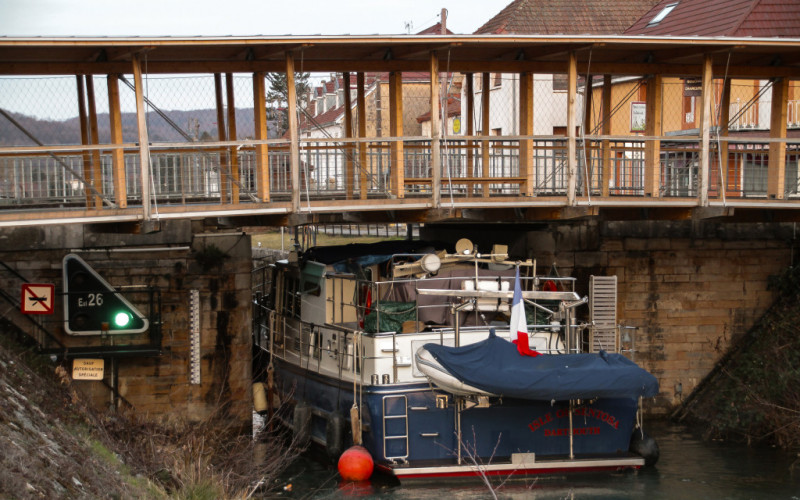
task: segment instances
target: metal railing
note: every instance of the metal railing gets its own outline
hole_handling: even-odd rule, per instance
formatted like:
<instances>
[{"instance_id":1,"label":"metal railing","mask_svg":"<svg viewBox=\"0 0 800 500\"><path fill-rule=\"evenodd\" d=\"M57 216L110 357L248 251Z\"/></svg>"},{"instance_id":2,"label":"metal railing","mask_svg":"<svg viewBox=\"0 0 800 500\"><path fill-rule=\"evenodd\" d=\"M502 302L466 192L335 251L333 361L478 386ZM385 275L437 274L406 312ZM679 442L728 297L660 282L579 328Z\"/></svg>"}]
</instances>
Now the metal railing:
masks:
<instances>
[{"instance_id":1,"label":"metal railing","mask_svg":"<svg viewBox=\"0 0 800 500\"><path fill-rule=\"evenodd\" d=\"M565 139L547 138L532 140L530 172L525 177L520 166L520 140L488 140L488 155L479 140L448 140L443 142L440 193L445 197L494 196L520 196L525 183L530 182L533 196L566 196L569 176ZM152 194L157 204L184 205L218 203L231 199L228 193L239 192L234 204L258 201L258 162L253 148L241 147L233 158L230 148L200 149L188 146L184 148L153 149L151 153ZM74 173L81 173L106 199L115 200L112 154L105 152L99 155L100 179L91 180L92 155L57 153L4 154L0 156L0 209L35 207L79 208L85 206L92 193ZM369 197L389 198L400 189L392 178L392 156L389 142L373 141L366 144L366 161L362 166L357 149L350 144L331 142L304 142L300 151L300 195L312 199L338 199L361 192L363 183ZM588 138L576 148L577 172L577 194L601 195L603 182L608 182L608 196L644 196L646 140L607 140ZM717 141L711 143L709 175L710 197L720 196L718 186L721 178L726 178L726 195L741 197L765 197L769 146L768 141L738 141L728 143L727 172L721 172ZM700 145L697 139L662 139L659 160L661 197L697 197L699 186ZM433 178L430 141L414 140L403 143L404 180L402 190L406 196L431 196ZM293 190L288 146L269 147L267 170L270 200L290 199ZM124 152L126 199L129 205L141 204L141 183L138 152ZM789 142L786 147L785 195L798 195L800 144ZM236 164L236 176L230 169Z\"/></svg>"}]
</instances>

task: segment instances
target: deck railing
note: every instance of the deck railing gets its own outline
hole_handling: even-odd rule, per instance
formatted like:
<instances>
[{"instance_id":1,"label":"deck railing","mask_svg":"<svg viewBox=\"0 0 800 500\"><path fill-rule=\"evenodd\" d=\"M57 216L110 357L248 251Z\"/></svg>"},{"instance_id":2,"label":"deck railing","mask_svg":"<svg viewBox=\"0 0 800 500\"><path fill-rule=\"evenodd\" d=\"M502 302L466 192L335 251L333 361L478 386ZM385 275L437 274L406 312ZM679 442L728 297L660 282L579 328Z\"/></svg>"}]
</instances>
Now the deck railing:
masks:
<instances>
[{"instance_id":1,"label":"deck railing","mask_svg":"<svg viewBox=\"0 0 800 500\"><path fill-rule=\"evenodd\" d=\"M528 174L521 170L520 149L521 139L488 139L486 151L481 140L451 139L443 141L439 192L443 198L522 196L527 182L532 196L567 196L569 173L565 139L549 137L528 140L533 146ZM391 141L382 140L364 141L366 154L361 156L353 143L325 141L302 142L300 150L300 190L302 199L340 199L366 191L370 198L389 199L401 191L404 197L431 197L433 177L430 140L403 140L403 185L398 187L393 173ZM239 148L233 159L230 148L198 148L188 143L185 147L151 148L152 195L159 205L183 205L258 202L258 163L253 146ZM30 207L83 208L92 192L77 177L93 171L92 156L71 151L67 153L0 154L0 210ZM588 138L576 147L577 174L576 195L600 196L607 181L609 197L644 197L644 181L648 167L645 152L647 139L608 140ZM709 197L721 198L721 179L725 179L725 197L766 198L770 142L737 140L727 143L727 158L721 163L718 140L711 143L708 177ZM661 139L659 160L660 182L659 198L698 197L700 186L700 147L698 139ZM283 144L268 148L269 199L286 200L293 196L289 145ZM140 158L137 151L126 151L124 157L127 204L141 204ZM789 142L786 147L785 197L800 193L800 144ZM94 185L108 200L115 199L111 152L99 154L100 178ZM235 201L222 193L239 193Z\"/></svg>"}]
</instances>

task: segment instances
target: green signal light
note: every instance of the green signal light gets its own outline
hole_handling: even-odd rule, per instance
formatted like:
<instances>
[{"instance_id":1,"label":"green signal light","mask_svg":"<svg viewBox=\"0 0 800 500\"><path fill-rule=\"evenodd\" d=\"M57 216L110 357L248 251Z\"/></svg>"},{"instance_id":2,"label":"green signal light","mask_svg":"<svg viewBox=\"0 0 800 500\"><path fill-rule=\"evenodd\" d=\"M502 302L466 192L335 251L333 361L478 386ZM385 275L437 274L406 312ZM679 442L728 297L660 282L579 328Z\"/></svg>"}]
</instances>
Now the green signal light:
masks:
<instances>
[{"instance_id":1,"label":"green signal light","mask_svg":"<svg viewBox=\"0 0 800 500\"><path fill-rule=\"evenodd\" d=\"M114 315L113 320L115 327L122 328L127 326L132 322L132 317L129 313L125 312L119 312Z\"/></svg>"}]
</instances>

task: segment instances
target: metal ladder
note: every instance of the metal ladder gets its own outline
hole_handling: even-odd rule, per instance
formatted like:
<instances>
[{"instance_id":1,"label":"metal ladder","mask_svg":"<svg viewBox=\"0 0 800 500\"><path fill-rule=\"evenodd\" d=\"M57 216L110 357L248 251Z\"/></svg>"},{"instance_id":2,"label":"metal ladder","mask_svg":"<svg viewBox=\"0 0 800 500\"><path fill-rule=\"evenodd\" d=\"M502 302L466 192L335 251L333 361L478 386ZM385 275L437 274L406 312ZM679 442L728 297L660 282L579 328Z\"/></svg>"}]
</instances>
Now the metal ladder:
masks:
<instances>
[{"instance_id":1,"label":"metal ladder","mask_svg":"<svg viewBox=\"0 0 800 500\"><path fill-rule=\"evenodd\" d=\"M388 460L396 460L407 461L409 448L408 435L407 399L405 395L388 395L383 397L382 403L383 417L383 447L384 457ZM398 440L402 440L401 447L403 454L389 453L389 442Z\"/></svg>"}]
</instances>

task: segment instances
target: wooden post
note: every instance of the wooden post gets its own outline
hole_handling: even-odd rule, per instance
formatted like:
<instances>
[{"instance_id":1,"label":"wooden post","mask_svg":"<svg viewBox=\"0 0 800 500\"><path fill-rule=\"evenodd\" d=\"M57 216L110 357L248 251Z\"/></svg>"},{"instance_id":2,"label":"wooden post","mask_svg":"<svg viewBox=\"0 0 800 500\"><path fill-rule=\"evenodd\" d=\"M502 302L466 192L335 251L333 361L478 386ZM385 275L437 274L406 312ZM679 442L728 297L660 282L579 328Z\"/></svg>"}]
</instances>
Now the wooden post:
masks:
<instances>
[{"instance_id":1,"label":"wooden post","mask_svg":"<svg viewBox=\"0 0 800 500\"><path fill-rule=\"evenodd\" d=\"M290 147L290 159L292 186L292 210L299 213L300 207L301 185L299 147L299 126L297 116L296 89L295 84L295 67L293 54L287 51L286 56L287 106Z\"/></svg>"},{"instance_id":2,"label":"wooden post","mask_svg":"<svg viewBox=\"0 0 800 500\"><path fill-rule=\"evenodd\" d=\"M474 82L473 73L469 73L465 74L466 96L466 136L474 136L474 106L475 102L474 95ZM474 143L471 139L466 142L466 158L467 170L466 174L469 178L475 176L474 166ZM468 189L470 195L474 194L475 186L471 185Z\"/></svg>"},{"instance_id":3,"label":"wooden post","mask_svg":"<svg viewBox=\"0 0 800 500\"><path fill-rule=\"evenodd\" d=\"M785 77L773 81L770 126L770 140L786 139L787 133L787 107L789 82ZM768 177L767 192L769 198L776 199L784 199L785 193L786 142L770 142L769 149Z\"/></svg>"},{"instance_id":4,"label":"wooden post","mask_svg":"<svg viewBox=\"0 0 800 500\"><path fill-rule=\"evenodd\" d=\"M404 198L404 142L401 140L404 135L403 124L403 103L402 72L390 72L389 92L390 94L390 134L394 139L391 145L391 193L397 198Z\"/></svg>"},{"instance_id":5,"label":"wooden post","mask_svg":"<svg viewBox=\"0 0 800 500\"><path fill-rule=\"evenodd\" d=\"M519 104L520 110L520 124L519 129L522 136L533 136L533 74L528 72L524 72L520 74L520 100ZM526 179L524 183L520 187L520 194L524 196L534 196L533 159L533 139L520 139L519 160L519 176Z\"/></svg>"},{"instance_id":6,"label":"wooden post","mask_svg":"<svg viewBox=\"0 0 800 500\"><path fill-rule=\"evenodd\" d=\"M254 72L253 77L254 109L254 131L255 139L259 141L263 141L268 139L268 131L266 115L266 97L265 72ZM269 167L268 144L258 144L255 146L256 164L257 197L263 202L270 202L270 188Z\"/></svg>"},{"instance_id":7,"label":"wooden post","mask_svg":"<svg viewBox=\"0 0 800 500\"><path fill-rule=\"evenodd\" d=\"M437 51L431 51L430 58L431 96L430 100L431 112L431 130L432 188L432 199L433 207L437 209L440 205L441 189L441 172L442 168L441 157L441 128L440 115L441 111L440 107L439 76L439 61Z\"/></svg>"},{"instance_id":8,"label":"wooden post","mask_svg":"<svg viewBox=\"0 0 800 500\"><path fill-rule=\"evenodd\" d=\"M107 79L109 110L110 143L114 145L119 145L123 144L123 135L122 131L119 86L119 75L115 74L108 74ZM127 208L127 182L125 173L124 150L116 148L111 151L112 161L112 176L115 202L119 208Z\"/></svg>"},{"instance_id":9,"label":"wooden post","mask_svg":"<svg viewBox=\"0 0 800 500\"><path fill-rule=\"evenodd\" d=\"M92 75L87 75L86 80L87 100L89 116L89 129L91 144L95 145L99 144L99 136L95 95ZM101 155L99 150L96 149L92 151L92 184L98 193L102 193L102 170ZM95 195L94 200L95 209L102 209L103 201L99 195Z\"/></svg>"},{"instance_id":10,"label":"wooden post","mask_svg":"<svg viewBox=\"0 0 800 500\"><path fill-rule=\"evenodd\" d=\"M720 171L719 188L720 196L724 197L727 193L728 166L729 154L729 144L727 139L729 132L728 122L730 118L731 82L731 78L727 78L723 84L722 97L720 107L720 113L718 126L721 138L719 146L719 167Z\"/></svg>"},{"instance_id":11,"label":"wooden post","mask_svg":"<svg viewBox=\"0 0 800 500\"><path fill-rule=\"evenodd\" d=\"M229 140L234 141L237 139L236 126L234 89L232 73L226 73L227 112L227 128ZM238 158L238 151L236 146L229 147L229 162L232 180L231 183L231 201L234 205L239 203L239 197L240 193L239 182L240 176Z\"/></svg>"},{"instance_id":12,"label":"wooden post","mask_svg":"<svg viewBox=\"0 0 800 500\"><path fill-rule=\"evenodd\" d=\"M577 120L576 113L577 91L577 58L575 52L569 52L567 82L567 160L568 171L567 194L567 204L573 207L576 203L577 168L576 149L576 130Z\"/></svg>"},{"instance_id":13,"label":"wooden post","mask_svg":"<svg viewBox=\"0 0 800 500\"><path fill-rule=\"evenodd\" d=\"M87 110L86 112L85 78L84 75L76 75L78 102L79 120L81 136L81 141L83 145L90 145ZM82 152L83 170L83 177L86 183L91 183L91 164L92 158L90 152L86 150ZM92 196L91 191L85 184L83 187L85 193L86 203L86 207L90 208L92 204Z\"/></svg>"},{"instance_id":14,"label":"wooden post","mask_svg":"<svg viewBox=\"0 0 800 500\"><path fill-rule=\"evenodd\" d=\"M662 112L663 92L663 78L660 74L656 74L647 82L646 93L646 116L645 135L649 137L661 137L663 128ZM660 152L660 139L645 141L645 153L644 192L645 196L656 198L660 197L661 175Z\"/></svg>"},{"instance_id":15,"label":"wooden post","mask_svg":"<svg viewBox=\"0 0 800 500\"><path fill-rule=\"evenodd\" d=\"M481 135L486 138L481 143L481 157L482 169L481 176L483 179L483 197L489 197L490 193L490 186L488 180L490 176L490 142L488 139L490 135L490 73L482 73L482 97L481 101L482 109L482 130Z\"/></svg>"},{"instance_id":16,"label":"wooden post","mask_svg":"<svg viewBox=\"0 0 800 500\"><path fill-rule=\"evenodd\" d=\"M135 93L139 144L140 164L141 192L143 215L143 221L151 221L151 176L150 161L149 138L146 123L146 110L144 102L143 83L142 76L140 54L135 54L132 61Z\"/></svg>"},{"instance_id":17,"label":"wooden post","mask_svg":"<svg viewBox=\"0 0 800 500\"><path fill-rule=\"evenodd\" d=\"M353 124L352 101L350 87L350 72L343 72L344 88L345 124L345 138L350 139L353 137ZM346 155L345 180L345 189L346 199L353 199L355 166L354 156L355 150L349 141L345 146Z\"/></svg>"},{"instance_id":18,"label":"wooden post","mask_svg":"<svg viewBox=\"0 0 800 500\"><path fill-rule=\"evenodd\" d=\"M606 136L611 135L612 105L611 107L612 95L612 76L607 73L604 77L602 101L602 135ZM610 141L607 139L602 139L602 196L606 197L610 196L611 175L612 171L611 164L611 152Z\"/></svg>"},{"instance_id":19,"label":"wooden post","mask_svg":"<svg viewBox=\"0 0 800 500\"><path fill-rule=\"evenodd\" d=\"M364 141L366 134L366 112L365 89L365 77L363 72L357 72L357 95L358 129L358 135L359 141L358 145L359 157L358 165L359 175L359 193L360 199L367 199L368 182L367 145Z\"/></svg>"},{"instance_id":20,"label":"wooden post","mask_svg":"<svg viewBox=\"0 0 800 500\"><path fill-rule=\"evenodd\" d=\"M700 141L700 166L698 191L699 199L699 205L703 207L708 206L709 170L709 160L710 155L709 148L713 98L712 93L712 63L713 61L711 55L705 55L702 70L702 106L700 112L701 113L699 125L701 134Z\"/></svg>"},{"instance_id":21,"label":"wooden post","mask_svg":"<svg viewBox=\"0 0 800 500\"><path fill-rule=\"evenodd\" d=\"M215 73L214 76L218 135L218 141L227 141L225 121L224 104L222 86L221 73ZM226 176L227 168L227 163L224 156L220 151L219 162L219 179L220 201L223 204L227 202L227 180Z\"/></svg>"}]
</instances>

